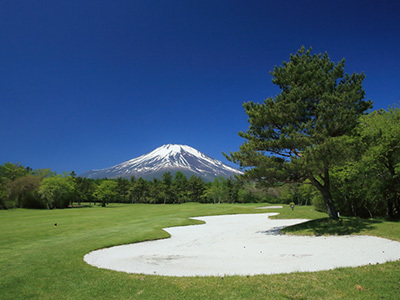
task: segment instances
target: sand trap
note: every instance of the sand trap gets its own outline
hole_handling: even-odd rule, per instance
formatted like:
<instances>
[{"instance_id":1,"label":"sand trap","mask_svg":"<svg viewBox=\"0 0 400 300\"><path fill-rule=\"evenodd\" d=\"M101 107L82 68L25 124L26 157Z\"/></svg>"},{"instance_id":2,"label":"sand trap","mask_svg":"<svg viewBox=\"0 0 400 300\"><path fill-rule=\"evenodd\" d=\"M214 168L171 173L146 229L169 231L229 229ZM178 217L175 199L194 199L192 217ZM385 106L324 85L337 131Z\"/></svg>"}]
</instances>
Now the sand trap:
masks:
<instances>
[{"instance_id":1,"label":"sand trap","mask_svg":"<svg viewBox=\"0 0 400 300\"><path fill-rule=\"evenodd\" d=\"M254 209L280 209L284 207L282 206L266 206L262 207L257 207Z\"/></svg>"},{"instance_id":2,"label":"sand trap","mask_svg":"<svg viewBox=\"0 0 400 300\"><path fill-rule=\"evenodd\" d=\"M327 270L340 267L352 267L370 264L382 263L400 259L400 243L386 239L376 237L362 236L303 237L297 236L280 235L279 230L284 227L303 222L308 220L274 220L267 218L275 213L251 214L212 216L195 218L206 222L206 224L189 226L166 228L172 237L168 239L119 246L98 250L85 255L84 260L91 265L103 268L131 273L153 274L171 276L213 276L270 274Z\"/></svg>"}]
</instances>

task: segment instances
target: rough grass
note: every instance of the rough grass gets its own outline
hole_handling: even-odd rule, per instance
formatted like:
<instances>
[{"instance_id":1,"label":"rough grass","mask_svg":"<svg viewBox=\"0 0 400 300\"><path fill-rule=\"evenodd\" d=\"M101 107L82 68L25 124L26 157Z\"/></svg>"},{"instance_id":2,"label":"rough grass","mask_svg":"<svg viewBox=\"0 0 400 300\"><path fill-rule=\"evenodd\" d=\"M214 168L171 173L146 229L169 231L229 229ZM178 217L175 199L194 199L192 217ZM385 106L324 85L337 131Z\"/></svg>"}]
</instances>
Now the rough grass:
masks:
<instances>
[{"instance_id":1,"label":"rough grass","mask_svg":"<svg viewBox=\"0 0 400 300\"><path fill-rule=\"evenodd\" d=\"M112 205L106 208L95 207L58 210L18 210L0 211L0 299L381 299L400 299L400 262L354 268L343 268L330 271L274 275L182 278L129 274L96 268L86 264L83 260L83 256L92 250L110 246L152 239L169 237L167 233L160 228L164 227L200 223L187 217L194 216L240 213L282 212L279 218L301 218L318 219L314 222L303 224L301 228L290 228L291 233L312 234L370 234L400 240L399 223L371 220L343 219L341 224L331 224L325 219L326 215L314 211L307 207L297 207L292 212L286 205L283 209L267 210L253 210L254 205L219 205L186 204L182 205Z\"/></svg>"}]
</instances>

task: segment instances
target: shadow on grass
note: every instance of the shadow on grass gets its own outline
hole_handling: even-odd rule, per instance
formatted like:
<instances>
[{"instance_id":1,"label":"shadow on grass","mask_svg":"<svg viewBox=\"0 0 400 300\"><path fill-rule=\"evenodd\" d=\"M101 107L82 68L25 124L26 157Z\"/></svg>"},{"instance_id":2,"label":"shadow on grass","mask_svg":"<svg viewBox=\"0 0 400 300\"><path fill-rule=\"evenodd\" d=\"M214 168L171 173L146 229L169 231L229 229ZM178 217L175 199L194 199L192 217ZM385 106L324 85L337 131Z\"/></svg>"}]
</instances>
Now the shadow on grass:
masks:
<instances>
[{"instance_id":1,"label":"shadow on grass","mask_svg":"<svg viewBox=\"0 0 400 300\"><path fill-rule=\"evenodd\" d=\"M382 221L374 219L348 218L342 218L336 221L328 218L324 218L322 219L318 219L303 223L284 228L281 232L291 234L297 234L322 235L348 235L360 233L365 230L375 229L375 224L382 223Z\"/></svg>"}]
</instances>

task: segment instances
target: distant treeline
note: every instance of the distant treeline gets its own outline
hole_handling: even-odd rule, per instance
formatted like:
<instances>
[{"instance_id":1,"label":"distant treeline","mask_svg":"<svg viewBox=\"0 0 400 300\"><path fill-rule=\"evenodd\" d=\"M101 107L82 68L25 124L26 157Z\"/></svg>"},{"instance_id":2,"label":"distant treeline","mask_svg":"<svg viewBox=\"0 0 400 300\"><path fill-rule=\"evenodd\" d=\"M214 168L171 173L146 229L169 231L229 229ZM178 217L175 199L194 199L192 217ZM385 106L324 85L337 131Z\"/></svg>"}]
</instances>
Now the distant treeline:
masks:
<instances>
[{"instance_id":1,"label":"distant treeline","mask_svg":"<svg viewBox=\"0 0 400 300\"><path fill-rule=\"evenodd\" d=\"M104 206L110 203L142 203L165 204L176 204L188 202L213 203L243 203L268 201L270 197L262 191L255 189L254 185L243 182L234 178L217 177L213 182L205 182L200 177L192 175L189 179L181 172L177 172L174 176L169 172L164 173L161 180L155 178L151 181L133 177L128 180L124 178L110 179L90 179L76 176L74 172L61 175L57 175L49 169L42 169L34 170L30 168L8 162L0 166L0 208L4 209L17 208L66 208L74 204L89 203L100 204Z\"/></svg>"}]
</instances>

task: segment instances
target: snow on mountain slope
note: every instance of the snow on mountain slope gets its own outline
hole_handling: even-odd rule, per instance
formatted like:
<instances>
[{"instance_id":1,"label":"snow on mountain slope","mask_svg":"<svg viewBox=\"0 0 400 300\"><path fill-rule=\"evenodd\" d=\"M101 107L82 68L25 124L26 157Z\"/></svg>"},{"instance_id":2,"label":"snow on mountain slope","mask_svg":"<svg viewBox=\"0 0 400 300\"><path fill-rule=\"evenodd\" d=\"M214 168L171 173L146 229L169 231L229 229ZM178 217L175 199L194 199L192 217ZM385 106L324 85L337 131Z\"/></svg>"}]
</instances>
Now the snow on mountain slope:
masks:
<instances>
[{"instance_id":1,"label":"snow on mountain slope","mask_svg":"<svg viewBox=\"0 0 400 300\"><path fill-rule=\"evenodd\" d=\"M206 155L191 147L186 145L166 144L156 149L149 153L114 166L109 168L98 170L92 170L84 173L80 176L90 178L119 178L117 177L129 178L132 176L145 178L143 179L161 178L162 174L168 171L172 173L180 171L189 176L193 174L202 177L204 180L209 181L218 176L229 177L236 175L242 174L242 172Z\"/></svg>"}]
</instances>

